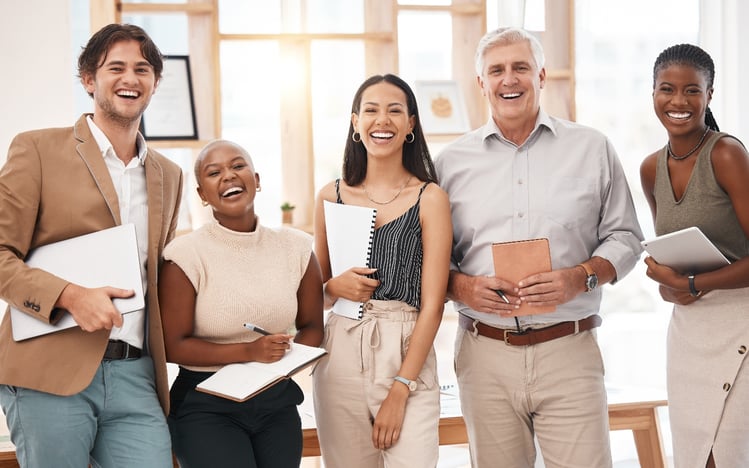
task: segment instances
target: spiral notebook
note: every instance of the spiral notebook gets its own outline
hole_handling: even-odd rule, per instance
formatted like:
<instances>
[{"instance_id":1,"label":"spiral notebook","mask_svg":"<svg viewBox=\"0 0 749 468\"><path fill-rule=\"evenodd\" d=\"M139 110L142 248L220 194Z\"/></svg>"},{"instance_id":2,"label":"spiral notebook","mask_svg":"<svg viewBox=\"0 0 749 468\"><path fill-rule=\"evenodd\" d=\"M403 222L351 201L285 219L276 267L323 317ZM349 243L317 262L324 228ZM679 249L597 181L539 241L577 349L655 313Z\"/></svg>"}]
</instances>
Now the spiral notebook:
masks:
<instances>
[{"instance_id":1,"label":"spiral notebook","mask_svg":"<svg viewBox=\"0 0 749 468\"><path fill-rule=\"evenodd\" d=\"M336 276L353 267L369 267L377 209L329 202L324 200L324 211L329 255L332 275ZM338 298L333 306L333 313L355 319L362 319L363 303Z\"/></svg>"}]
</instances>

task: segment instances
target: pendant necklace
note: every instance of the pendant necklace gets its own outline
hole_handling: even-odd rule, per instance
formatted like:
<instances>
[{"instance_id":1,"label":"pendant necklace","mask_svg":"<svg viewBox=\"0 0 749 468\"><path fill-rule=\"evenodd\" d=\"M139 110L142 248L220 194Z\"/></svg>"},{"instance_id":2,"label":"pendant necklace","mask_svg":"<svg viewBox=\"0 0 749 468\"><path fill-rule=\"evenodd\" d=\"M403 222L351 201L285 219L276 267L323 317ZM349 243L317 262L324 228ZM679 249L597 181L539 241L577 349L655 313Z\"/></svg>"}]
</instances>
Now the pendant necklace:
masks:
<instances>
[{"instance_id":1,"label":"pendant necklace","mask_svg":"<svg viewBox=\"0 0 749 468\"><path fill-rule=\"evenodd\" d=\"M710 129L711 128L707 127L697 143L689 152L682 156L677 156L672 152L670 140L668 141L667 146L667 151L669 156L673 159L678 161L683 160L687 158L693 154L701 145Z\"/></svg>"},{"instance_id":2,"label":"pendant necklace","mask_svg":"<svg viewBox=\"0 0 749 468\"><path fill-rule=\"evenodd\" d=\"M389 204L394 201L398 197L408 184L413 176L409 176L406 182L400 188L396 194L390 199L384 202L381 202L373 199L368 191L367 191L364 183L362 183L362 187L368 199L372 202L378 205L385 205Z\"/></svg>"}]
</instances>

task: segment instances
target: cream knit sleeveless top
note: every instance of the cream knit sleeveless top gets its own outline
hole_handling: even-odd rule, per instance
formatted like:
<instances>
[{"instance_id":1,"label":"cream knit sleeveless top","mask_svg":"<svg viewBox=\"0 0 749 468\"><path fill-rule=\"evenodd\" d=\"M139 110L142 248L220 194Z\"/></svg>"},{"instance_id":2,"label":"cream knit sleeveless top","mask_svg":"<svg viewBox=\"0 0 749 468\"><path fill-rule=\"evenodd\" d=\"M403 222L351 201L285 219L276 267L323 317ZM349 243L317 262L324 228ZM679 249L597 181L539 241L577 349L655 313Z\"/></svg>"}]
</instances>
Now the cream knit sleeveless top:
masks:
<instances>
[{"instance_id":1,"label":"cream knit sleeveless top","mask_svg":"<svg viewBox=\"0 0 749 468\"><path fill-rule=\"evenodd\" d=\"M255 340L260 336L242 327L244 323L251 322L273 333L285 333L294 327L297 310L297 291L308 264L312 250L312 238L308 234L290 228L270 229L259 224L254 232L237 232L229 230L214 222L188 234L176 238L165 247L164 258L177 264L187 276L196 291L195 324L194 336L216 343L232 343ZM183 366L194 371L213 371L220 367L205 367Z\"/></svg>"}]
</instances>

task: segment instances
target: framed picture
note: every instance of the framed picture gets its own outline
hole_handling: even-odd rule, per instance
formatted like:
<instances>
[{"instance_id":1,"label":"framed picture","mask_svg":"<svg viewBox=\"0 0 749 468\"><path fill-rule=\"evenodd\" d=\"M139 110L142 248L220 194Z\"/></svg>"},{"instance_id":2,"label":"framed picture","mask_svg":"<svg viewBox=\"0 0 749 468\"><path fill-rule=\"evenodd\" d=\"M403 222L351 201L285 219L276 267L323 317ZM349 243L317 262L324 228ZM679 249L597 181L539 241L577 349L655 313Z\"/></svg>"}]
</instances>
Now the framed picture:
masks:
<instances>
[{"instance_id":1,"label":"framed picture","mask_svg":"<svg viewBox=\"0 0 749 468\"><path fill-rule=\"evenodd\" d=\"M161 79L151 100L141 120L140 130L146 140L198 140L189 58L185 55L164 56L164 65Z\"/></svg>"},{"instance_id":2,"label":"framed picture","mask_svg":"<svg viewBox=\"0 0 749 468\"><path fill-rule=\"evenodd\" d=\"M470 127L464 101L460 90L456 81L447 80L415 81L414 90L417 98L420 111L421 121L425 134L460 134L469 131Z\"/></svg>"}]
</instances>

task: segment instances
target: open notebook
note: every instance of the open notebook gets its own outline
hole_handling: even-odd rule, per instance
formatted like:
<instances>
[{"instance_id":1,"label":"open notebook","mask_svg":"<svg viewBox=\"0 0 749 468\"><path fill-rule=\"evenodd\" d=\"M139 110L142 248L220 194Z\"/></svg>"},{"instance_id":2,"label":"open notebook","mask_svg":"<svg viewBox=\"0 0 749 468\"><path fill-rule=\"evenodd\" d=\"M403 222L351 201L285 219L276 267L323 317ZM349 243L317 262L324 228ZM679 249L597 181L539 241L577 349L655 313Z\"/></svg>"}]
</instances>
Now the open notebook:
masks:
<instances>
[{"instance_id":1,"label":"open notebook","mask_svg":"<svg viewBox=\"0 0 749 468\"><path fill-rule=\"evenodd\" d=\"M245 401L284 379L289 378L327 354L326 349L291 342L291 348L281 360L271 363L252 362L227 364L211 376L196 386L196 390L240 402Z\"/></svg>"},{"instance_id":2,"label":"open notebook","mask_svg":"<svg viewBox=\"0 0 749 468\"><path fill-rule=\"evenodd\" d=\"M135 228L134 224L125 224L111 228L41 246L33 250L26 258L26 264L31 267L42 269L75 284L89 288L108 286L134 290L136 295L125 299L115 298L113 302L118 311L124 314L144 308L144 296ZM53 325L42 321L14 307L10 307L13 339L19 341L78 326L71 315L67 312Z\"/></svg>"}]
</instances>

